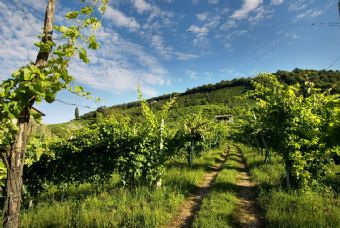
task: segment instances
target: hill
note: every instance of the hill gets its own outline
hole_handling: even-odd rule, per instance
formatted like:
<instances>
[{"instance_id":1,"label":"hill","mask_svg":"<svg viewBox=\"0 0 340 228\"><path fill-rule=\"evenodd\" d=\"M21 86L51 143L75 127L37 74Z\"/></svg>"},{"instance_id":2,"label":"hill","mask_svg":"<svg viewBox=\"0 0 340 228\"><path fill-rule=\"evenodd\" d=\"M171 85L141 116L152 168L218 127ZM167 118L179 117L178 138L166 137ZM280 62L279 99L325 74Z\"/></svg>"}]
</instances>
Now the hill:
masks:
<instances>
[{"instance_id":1,"label":"hill","mask_svg":"<svg viewBox=\"0 0 340 228\"><path fill-rule=\"evenodd\" d=\"M170 113L170 119L174 119L182 114L200 111L211 117L215 115L233 113L234 107L241 105L238 100L237 97L243 94L248 90L252 88L251 83L251 77L246 78L241 78L230 80L224 80L218 83L204 85L189 89L182 93L171 93L148 99L147 102L151 104L152 108L157 110L170 98L176 96L178 100ZM287 71L279 70L274 74L284 83L289 84L302 83L307 80L312 81L317 88L326 89L332 88L332 93L340 93L340 70L305 70L296 68L292 71ZM122 115L131 117L134 120L139 120L140 114L139 101L116 105L109 107L101 107L94 111L82 115L78 121L73 120L67 123L47 125L47 130L54 134L62 134L67 129L72 129L80 127L84 123L94 120L97 118L104 117L111 115Z\"/></svg>"},{"instance_id":2,"label":"hill","mask_svg":"<svg viewBox=\"0 0 340 228\"><path fill-rule=\"evenodd\" d=\"M230 107L233 107L236 97L242 94L246 91L251 88L251 77L246 78L241 78L230 80L224 80L218 83L204 85L190 89L182 93L173 93L151 98L147 100L156 109L160 107L167 100L172 97L177 96L177 108L191 107L192 106L224 104ZM296 68L292 72L280 70L274 73L281 81L290 84L301 83L307 80L312 81L316 87L323 89L332 88L332 93L340 93L340 71L324 70L304 70ZM99 107L96 111L90 112L81 116L81 119L95 118L97 112L108 114L113 110L122 110L138 108L139 106L139 101L116 105L109 107ZM131 111L130 113L135 113L135 111Z\"/></svg>"}]
</instances>

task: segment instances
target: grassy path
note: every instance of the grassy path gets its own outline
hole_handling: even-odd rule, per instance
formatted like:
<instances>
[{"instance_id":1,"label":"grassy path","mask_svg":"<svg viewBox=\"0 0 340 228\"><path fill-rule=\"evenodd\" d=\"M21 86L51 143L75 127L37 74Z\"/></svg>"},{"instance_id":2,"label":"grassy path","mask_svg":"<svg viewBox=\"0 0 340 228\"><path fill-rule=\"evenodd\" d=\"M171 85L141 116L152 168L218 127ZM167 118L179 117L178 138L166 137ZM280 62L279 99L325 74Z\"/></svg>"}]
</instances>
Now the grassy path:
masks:
<instances>
[{"instance_id":1,"label":"grassy path","mask_svg":"<svg viewBox=\"0 0 340 228\"><path fill-rule=\"evenodd\" d=\"M171 228L184 227L191 227L197 212L199 211L203 199L209 191L209 189L215 180L218 174L223 167L230 149L228 146L226 150L223 154L222 158L218 160L216 165L212 169L211 171L205 174L202 183L198 187L193 195L192 195L181 205L179 213L174 217L172 221L167 227Z\"/></svg>"},{"instance_id":2,"label":"grassy path","mask_svg":"<svg viewBox=\"0 0 340 228\"><path fill-rule=\"evenodd\" d=\"M200 210L197 214L193 223L193 227L212 228L241 227L264 227L261 218L261 214L256 202L256 192L255 185L252 181L247 169L246 161L245 160L240 149L235 146L231 146L225 162L221 168L215 181L210 188L208 194L203 200Z\"/></svg>"},{"instance_id":3,"label":"grassy path","mask_svg":"<svg viewBox=\"0 0 340 228\"><path fill-rule=\"evenodd\" d=\"M247 169L246 161L244 157L240 148L236 147L239 163L239 177L236 185L238 189L238 198L236 211L237 217L237 227L263 227L264 224L261 218L261 212L259 207L256 201L256 184L252 181Z\"/></svg>"},{"instance_id":4,"label":"grassy path","mask_svg":"<svg viewBox=\"0 0 340 228\"><path fill-rule=\"evenodd\" d=\"M293 191L285 189L282 185L282 179L285 172L284 165L282 162L282 157L274 153L271 162L263 163L264 157L255 150L245 145L240 145L243 153L246 158L250 173L255 182L260 193L258 197L258 201L263 209L263 213L265 218L267 227L298 228L318 228L323 227L327 228L340 227L340 194L336 187L334 192L322 193L313 190L307 191ZM334 176L330 175L327 183L339 186L339 182L334 182ZM336 167L330 167L336 172Z\"/></svg>"}]
</instances>

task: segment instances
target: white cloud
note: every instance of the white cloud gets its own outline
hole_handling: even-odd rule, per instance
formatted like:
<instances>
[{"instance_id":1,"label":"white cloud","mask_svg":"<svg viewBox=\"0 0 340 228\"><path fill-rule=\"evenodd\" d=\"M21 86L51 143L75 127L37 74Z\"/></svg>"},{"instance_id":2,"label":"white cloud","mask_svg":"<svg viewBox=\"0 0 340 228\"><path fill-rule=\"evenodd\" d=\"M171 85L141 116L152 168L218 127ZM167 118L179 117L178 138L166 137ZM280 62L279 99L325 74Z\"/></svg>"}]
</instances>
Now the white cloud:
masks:
<instances>
[{"instance_id":1,"label":"white cloud","mask_svg":"<svg viewBox=\"0 0 340 228\"><path fill-rule=\"evenodd\" d=\"M301 13L297 15L297 19L310 18L317 17L323 14L323 10L317 9L309 9L309 10L302 12Z\"/></svg>"},{"instance_id":2,"label":"white cloud","mask_svg":"<svg viewBox=\"0 0 340 228\"><path fill-rule=\"evenodd\" d=\"M205 27L199 27L195 25L191 25L188 29L187 31L189 32L196 33L200 33L202 34L207 33L210 31Z\"/></svg>"},{"instance_id":3,"label":"white cloud","mask_svg":"<svg viewBox=\"0 0 340 228\"><path fill-rule=\"evenodd\" d=\"M1 67L0 70L0 79L8 78L16 69L22 66L34 61L38 52L38 48L33 45L35 42L39 41L38 36L41 30L44 21L39 19L30 12L25 13L21 10L17 10L19 6L15 4L7 4L3 2L0 2L0 41L1 39L0 58Z\"/></svg>"},{"instance_id":4,"label":"white cloud","mask_svg":"<svg viewBox=\"0 0 340 228\"><path fill-rule=\"evenodd\" d=\"M176 56L178 60L183 60L183 61L187 60L191 60L199 58L199 56L194 54L185 53L181 52L175 52L175 56Z\"/></svg>"},{"instance_id":5,"label":"white cloud","mask_svg":"<svg viewBox=\"0 0 340 228\"><path fill-rule=\"evenodd\" d=\"M186 70L185 75L189 77L190 79L194 79L194 80L198 79L197 72L190 70Z\"/></svg>"},{"instance_id":6,"label":"white cloud","mask_svg":"<svg viewBox=\"0 0 340 228\"><path fill-rule=\"evenodd\" d=\"M302 10L306 8L307 8L307 6L311 4L314 0L297 0L293 1L289 4L288 9L290 11L297 11Z\"/></svg>"},{"instance_id":7,"label":"white cloud","mask_svg":"<svg viewBox=\"0 0 340 228\"><path fill-rule=\"evenodd\" d=\"M237 38L247 34L249 32L246 30L233 29L235 30L228 31L228 33L224 35L219 35L218 37L223 43L225 48L228 49L229 52L233 52L234 50L232 44L233 41Z\"/></svg>"},{"instance_id":8,"label":"white cloud","mask_svg":"<svg viewBox=\"0 0 340 228\"><path fill-rule=\"evenodd\" d=\"M223 24L220 28L221 30L226 31L233 28L237 27L237 22L236 24L235 20L228 20L227 22Z\"/></svg>"},{"instance_id":9,"label":"white cloud","mask_svg":"<svg viewBox=\"0 0 340 228\"><path fill-rule=\"evenodd\" d=\"M136 20L134 19L136 18L126 16L126 15L118 10L113 8L110 6L108 6L104 18L108 20L110 20L116 25L122 27L124 27L135 30L140 28L140 26Z\"/></svg>"},{"instance_id":10,"label":"white cloud","mask_svg":"<svg viewBox=\"0 0 340 228\"><path fill-rule=\"evenodd\" d=\"M200 21L204 21L208 18L209 14L209 12L206 12L202 13L196 14L196 16Z\"/></svg>"},{"instance_id":11,"label":"white cloud","mask_svg":"<svg viewBox=\"0 0 340 228\"><path fill-rule=\"evenodd\" d=\"M191 25L187 30L187 31L196 35L195 39L193 40L193 44L194 46L202 48L203 47L207 47L208 43L207 35L208 35L209 30L208 28L203 26L204 27L199 27L195 25Z\"/></svg>"},{"instance_id":12,"label":"white cloud","mask_svg":"<svg viewBox=\"0 0 340 228\"><path fill-rule=\"evenodd\" d=\"M166 84L168 80L167 77L168 72L158 61L155 57L149 54L141 45L133 43L122 38L118 34L112 39L102 38L98 39L101 43L101 48L94 52L90 52L90 65L83 64L78 61L74 62L71 66L71 72L75 77L78 83L100 90L108 91L115 94L120 94L124 92L136 91L137 85L140 84L144 93L149 96L157 95L157 90L155 90L155 86L161 86ZM101 32L100 36L105 36L105 34L112 34L113 32L107 29Z\"/></svg>"},{"instance_id":13,"label":"white cloud","mask_svg":"<svg viewBox=\"0 0 340 228\"><path fill-rule=\"evenodd\" d=\"M283 4L284 0L271 0L271 4L275 5L279 5Z\"/></svg>"},{"instance_id":14,"label":"white cloud","mask_svg":"<svg viewBox=\"0 0 340 228\"><path fill-rule=\"evenodd\" d=\"M220 15L214 15L216 16L212 16L205 20L205 24L202 26L192 25L187 29L187 33L188 32L195 34L195 38L193 41L193 45L197 47L204 48L208 48L209 46L209 42L208 35L211 30L213 33L220 23L221 17Z\"/></svg>"},{"instance_id":15,"label":"white cloud","mask_svg":"<svg viewBox=\"0 0 340 228\"><path fill-rule=\"evenodd\" d=\"M16 3L21 6L23 6L23 5L30 8L28 9L32 9L42 12L46 11L45 10L47 5L47 1L45 0L15 0L15 4Z\"/></svg>"},{"instance_id":16,"label":"white cloud","mask_svg":"<svg viewBox=\"0 0 340 228\"><path fill-rule=\"evenodd\" d=\"M255 10L254 9L254 14L248 18L248 22L249 21L251 25L255 25L259 22L265 19L268 19L272 17L273 15L273 10L271 9L267 9L262 5Z\"/></svg>"},{"instance_id":17,"label":"white cloud","mask_svg":"<svg viewBox=\"0 0 340 228\"><path fill-rule=\"evenodd\" d=\"M263 0L244 0L243 4L241 8L241 9L234 11L230 18L237 19L242 19L247 18L250 13L255 10L262 4Z\"/></svg>"},{"instance_id":18,"label":"white cloud","mask_svg":"<svg viewBox=\"0 0 340 228\"><path fill-rule=\"evenodd\" d=\"M144 0L134 0L133 2L134 6L137 10L139 13L143 13L144 12L152 9L152 6Z\"/></svg>"},{"instance_id":19,"label":"white cloud","mask_svg":"<svg viewBox=\"0 0 340 228\"><path fill-rule=\"evenodd\" d=\"M173 13L171 12L167 12L162 10L158 7L147 2L145 1L147 0L132 0L134 8L136 9L138 13L143 14L141 13L148 12L149 14L149 16L147 20L147 23L150 23L156 18L161 20L157 22L159 23L164 22L168 23L168 18L172 17L173 15Z\"/></svg>"},{"instance_id":20,"label":"white cloud","mask_svg":"<svg viewBox=\"0 0 340 228\"><path fill-rule=\"evenodd\" d=\"M151 39L151 45L157 50L158 50L161 55L168 59L170 58L170 52L173 50L170 48L168 48L164 45L162 37L158 35L153 35Z\"/></svg>"},{"instance_id":21,"label":"white cloud","mask_svg":"<svg viewBox=\"0 0 340 228\"><path fill-rule=\"evenodd\" d=\"M151 39L151 46L153 46L159 53L161 55L167 59L176 58L177 60L181 60L185 61L186 60L190 60L198 58L199 56L194 54L186 53L178 51L173 51L175 50L171 47L166 47L164 44L163 38L159 35L153 35Z\"/></svg>"},{"instance_id":22,"label":"white cloud","mask_svg":"<svg viewBox=\"0 0 340 228\"><path fill-rule=\"evenodd\" d=\"M293 31L288 31L290 32L286 32L284 35L285 38L292 39L297 39L300 37Z\"/></svg>"}]
</instances>

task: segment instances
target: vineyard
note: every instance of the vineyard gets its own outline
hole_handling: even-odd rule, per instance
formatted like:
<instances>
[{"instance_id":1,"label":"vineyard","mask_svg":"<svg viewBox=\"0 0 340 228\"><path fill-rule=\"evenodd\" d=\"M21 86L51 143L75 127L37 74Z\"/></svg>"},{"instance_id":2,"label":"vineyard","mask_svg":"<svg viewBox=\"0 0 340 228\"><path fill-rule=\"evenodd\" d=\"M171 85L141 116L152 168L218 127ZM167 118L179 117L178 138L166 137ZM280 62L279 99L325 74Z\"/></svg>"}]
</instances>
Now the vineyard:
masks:
<instances>
[{"instance_id":1,"label":"vineyard","mask_svg":"<svg viewBox=\"0 0 340 228\"><path fill-rule=\"evenodd\" d=\"M76 106L74 120L59 124L41 124L42 113L33 106L42 102L55 103L58 92L65 91L93 100L99 101L82 87L74 84L75 80L69 71L76 58L82 64L89 64L88 53L93 53L101 46L95 35L104 20L106 11L118 17L123 15L113 10L107 0L80 1L79 10L66 12L64 25L54 26L55 0L48 0L43 31L35 45L39 50L36 60L20 68L0 84L0 201L3 209L2 223L5 228L28 227L200 227L204 228L231 227L340 227L340 72L331 70L308 70L278 71L274 73L262 73L250 78L238 78L188 89L182 93L173 93L147 99L143 98L143 86L138 85L136 101L109 107L102 106L93 111L80 115L77 104L63 103ZM144 3L143 10L160 10ZM131 18L125 18L130 25L134 22ZM284 3L277 0L276 5Z\"/></svg>"},{"instance_id":2,"label":"vineyard","mask_svg":"<svg viewBox=\"0 0 340 228\"><path fill-rule=\"evenodd\" d=\"M340 123L339 96L314 87L312 82L289 85L279 81L273 74L260 74L251 81L251 86L240 90L238 86L225 89L226 99L233 100L233 108L228 110L234 117L232 122L216 121L213 116L220 114L226 104L218 100L213 104L178 105L179 95L164 101L161 105L145 101L139 91L139 105L131 108L137 114L127 114L130 109L111 109L88 119L81 119L57 126L35 126L27 148L24 172L24 184L21 227L73 226L82 227L221 227L235 226L304 227L336 227L340 225L339 184L339 138ZM240 91L231 97L229 92L236 89ZM249 175L246 183L241 183L245 175Z\"/></svg>"}]
</instances>

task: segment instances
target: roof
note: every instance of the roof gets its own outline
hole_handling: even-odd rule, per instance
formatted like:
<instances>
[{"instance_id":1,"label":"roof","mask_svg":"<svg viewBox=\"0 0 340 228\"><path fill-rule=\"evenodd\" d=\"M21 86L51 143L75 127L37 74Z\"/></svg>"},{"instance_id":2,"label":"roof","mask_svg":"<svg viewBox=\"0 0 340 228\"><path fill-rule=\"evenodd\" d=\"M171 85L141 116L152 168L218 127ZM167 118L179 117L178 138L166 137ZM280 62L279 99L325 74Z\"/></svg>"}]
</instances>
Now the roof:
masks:
<instances>
[{"instance_id":1,"label":"roof","mask_svg":"<svg viewBox=\"0 0 340 228\"><path fill-rule=\"evenodd\" d=\"M30 109L37 113L41 115L42 116L46 116L46 115L37 109L33 107Z\"/></svg>"}]
</instances>

